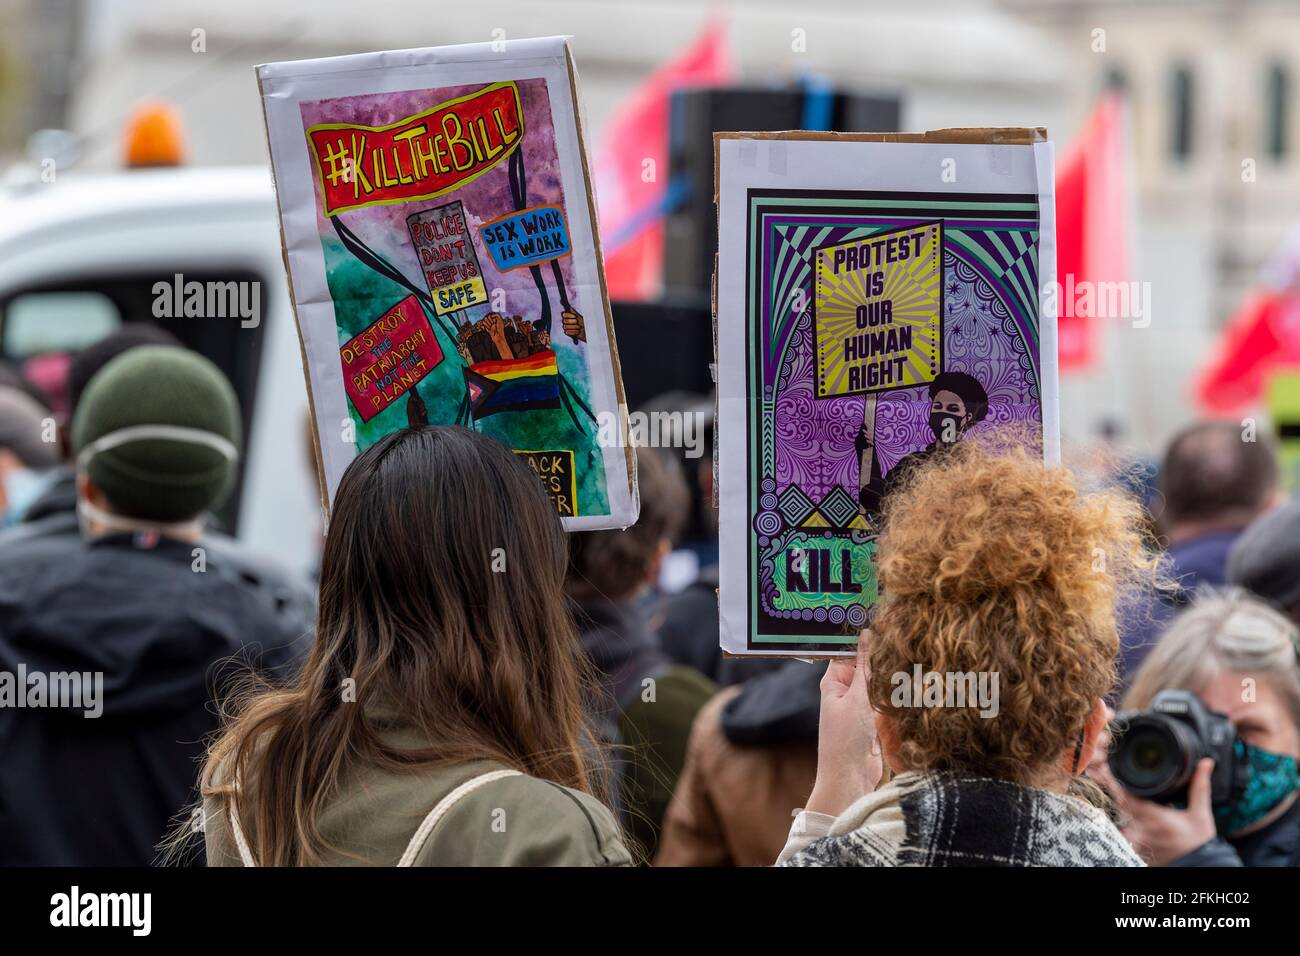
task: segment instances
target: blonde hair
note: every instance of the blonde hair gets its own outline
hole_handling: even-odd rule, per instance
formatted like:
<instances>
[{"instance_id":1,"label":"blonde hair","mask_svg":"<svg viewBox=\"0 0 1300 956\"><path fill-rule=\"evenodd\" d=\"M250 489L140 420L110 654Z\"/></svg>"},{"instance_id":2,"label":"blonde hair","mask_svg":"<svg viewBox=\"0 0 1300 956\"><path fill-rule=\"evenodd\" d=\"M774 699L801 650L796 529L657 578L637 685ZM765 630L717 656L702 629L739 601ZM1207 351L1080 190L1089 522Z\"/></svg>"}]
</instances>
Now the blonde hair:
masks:
<instances>
[{"instance_id":1,"label":"blonde hair","mask_svg":"<svg viewBox=\"0 0 1300 956\"><path fill-rule=\"evenodd\" d=\"M1175 688L1199 692L1216 676L1227 671L1265 676L1286 701L1296 725L1300 728L1300 663L1297 658L1299 637L1296 626L1285 616L1240 588L1216 590L1201 588L1193 605L1177 616L1139 668L1124 701L1125 709L1146 709L1160 690Z\"/></svg>"},{"instance_id":2,"label":"blonde hair","mask_svg":"<svg viewBox=\"0 0 1300 956\"><path fill-rule=\"evenodd\" d=\"M870 641L870 698L875 709L890 716L899 742L899 757L909 769L975 773L1035 786L1058 767L1062 753L1077 744L1089 714L1114 685L1118 642L1115 607L1126 591L1155 583L1158 562L1149 550L1140 504L1116 490L1081 493L1068 469L1044 466L1038 456L1006 432L989 438L969 438L934 456L885 501L885 529L879 541L878 566L881 598ZM939 673L999 674L998 715L986 718L976 708L892 706L891 685L894 675L910 672L914 665Z\"/></svg>"}]
</instances>

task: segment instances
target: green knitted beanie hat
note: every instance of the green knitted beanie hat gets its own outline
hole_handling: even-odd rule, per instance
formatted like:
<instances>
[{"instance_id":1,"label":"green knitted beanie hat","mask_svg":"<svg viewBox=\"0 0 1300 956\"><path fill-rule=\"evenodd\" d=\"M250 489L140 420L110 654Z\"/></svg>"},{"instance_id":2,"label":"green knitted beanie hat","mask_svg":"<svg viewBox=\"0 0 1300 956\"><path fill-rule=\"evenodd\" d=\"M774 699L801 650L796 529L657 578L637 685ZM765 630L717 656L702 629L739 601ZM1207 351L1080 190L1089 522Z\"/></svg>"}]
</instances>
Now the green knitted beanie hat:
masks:
<instances>
[{"instance_id":1,"label":"green knitted beanie hat","mask_svg":"<svg viewBox=\"0 0 1300 956\"><path fill-rule=\"evenodd\" d=\"M195 352L168 346L141 346L129 350L106 364L90 381L78 405L72 425L72 439L79 470L83 470L118 513L133 518L163 523L189 520L220 505L231 488L240 441L240 415L238 401L228 381L215 365Z\"/></svg>"}]
</instances>

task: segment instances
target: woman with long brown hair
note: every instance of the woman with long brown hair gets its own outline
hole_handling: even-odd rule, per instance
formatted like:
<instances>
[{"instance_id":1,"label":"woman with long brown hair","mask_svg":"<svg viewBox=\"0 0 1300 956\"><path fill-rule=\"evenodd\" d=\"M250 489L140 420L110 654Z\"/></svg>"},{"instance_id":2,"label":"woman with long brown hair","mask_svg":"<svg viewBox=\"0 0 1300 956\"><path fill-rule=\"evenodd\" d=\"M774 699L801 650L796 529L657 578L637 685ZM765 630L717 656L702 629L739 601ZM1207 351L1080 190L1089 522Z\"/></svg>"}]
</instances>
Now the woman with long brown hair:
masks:
<instances>
[{"instance_id":1,"label":"woman with long brown hair","mask_svg":"<svg viewBox=\"0 0 1300 956\"><path fill-rule=\"evenodd\" d=\"M558 518L531 469L502 444L463 428L436 425L389 434L356 458L340 480L322 557L317 640L298 679L285 689L265 689L248 697L210 750L201 778L208 865L623 865L631 862L610 812L592 795L591 741L584 717L583 658L562 592L568 548Z\"/></svg>"}]
</instances>

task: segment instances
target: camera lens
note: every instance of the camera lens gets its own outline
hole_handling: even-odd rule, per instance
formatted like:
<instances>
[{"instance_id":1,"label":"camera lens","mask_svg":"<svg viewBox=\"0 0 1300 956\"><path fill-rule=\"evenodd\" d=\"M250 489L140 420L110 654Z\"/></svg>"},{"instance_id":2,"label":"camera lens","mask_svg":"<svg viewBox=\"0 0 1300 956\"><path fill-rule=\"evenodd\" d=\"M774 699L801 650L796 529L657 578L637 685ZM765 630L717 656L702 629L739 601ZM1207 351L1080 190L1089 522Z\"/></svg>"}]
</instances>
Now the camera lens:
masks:
<instances>
[{"instance_id":1,"label":"camera lens","mask_svg":"<svg viewBox=\"0 0 1300 956\"><path fill-rule=\"evenodd\" d=\"M1194 767L1198 746L1194 736L1186 725L1157 714L1145 714L1131 719L1121 731L1120 741L1108 759L1112 774L1129 791L1138 796L1155 799L1169 796L1187 783Z\"/></svg>"}]
</instances>

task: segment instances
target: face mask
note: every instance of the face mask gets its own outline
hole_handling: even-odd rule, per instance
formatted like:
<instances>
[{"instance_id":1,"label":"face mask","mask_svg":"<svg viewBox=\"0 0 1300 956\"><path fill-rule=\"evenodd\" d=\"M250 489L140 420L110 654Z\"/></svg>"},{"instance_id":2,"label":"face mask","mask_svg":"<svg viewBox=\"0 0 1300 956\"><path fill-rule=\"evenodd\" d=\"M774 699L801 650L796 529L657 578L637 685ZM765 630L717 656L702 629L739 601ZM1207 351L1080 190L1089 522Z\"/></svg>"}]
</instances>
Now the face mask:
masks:
<instances>
[{"instance_id":1,"label":"face mask","mask_svg":"<svg viewBox=\"0 0 1300 956\"><path fill-rule=\"evenodd\" d=\"M6 527L19 523L31 504L40 496L46 484L41 475L30 469L23 468L13 470L6 474L3 482L6 501L6 509L0 517L0 527Z\"/></svg>"},{"instance_id":2,"label":"face mask","mask_svg":"<svg viewBox=\"0 0 1300 956\"><path fill-rule=\"evenodd\" d=\"M961 417L941 412L932 412L929 417L929 426L937 441L941 443L955 442L961 435Z\"/></svg>"},{"instance_id":3,"label":"face mask","mask_svg":"<svg viewBox=\"0 0 1300 956\"><path fill-rule=\"evenodd\" d=\"M1266 817L1291 793L1300 787L1300 774L1295 757L1278 754L1247 744L1239 739L1234 744L1239 758L1244 755L1249 767L1250 775L1246 790L1235 803L1214 808L1218 832L1228 835L1242 831Z\"/></svg>"}]
</instances>

